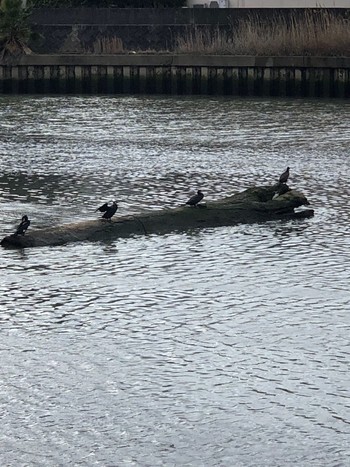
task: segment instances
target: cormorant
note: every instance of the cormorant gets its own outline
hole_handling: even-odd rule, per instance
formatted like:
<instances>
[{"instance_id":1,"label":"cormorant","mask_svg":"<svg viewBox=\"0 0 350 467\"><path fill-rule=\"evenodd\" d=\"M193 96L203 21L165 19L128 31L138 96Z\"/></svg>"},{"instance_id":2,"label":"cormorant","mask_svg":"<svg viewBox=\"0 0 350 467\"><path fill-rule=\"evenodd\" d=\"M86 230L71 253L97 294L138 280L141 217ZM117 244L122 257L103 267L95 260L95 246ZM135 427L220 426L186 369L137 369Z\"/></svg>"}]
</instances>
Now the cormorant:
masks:
<instances>
[{"instance_id":1,"label":"cormorant","mask_svg":"<svg viewBox=\"0 0 350 467\"><path fill-rule=\"evenodd\" d=\"M102 216L102 218L109 220L111 220L112 217L116 212L118 208L118 205L116 201L113 201L111 205L109 207L108 203L104 203L103 205L96 209L96 211L104 212L104 214Z\"/></svg>"},{"instance_id":2,"label":"cormorant","mask_svg":"<svg viewBox=\"0 0 350 467\"><path fill-rule=\"evenodd\" d=\"M289 172L290 168L288 166L286 170L286 171L281 174L279 178L279 182L282 183L286 183L289 177Z\"/></svg>"},{"instance_id":3,"label":"cormorant","mask_svg":"<svg viewBox=\"0 0 350 467\"><path fill-rule=\"evenodd\" d=\"M186 203L186 205L195 206L203 199L204 195L200 190L198 190L196 195L192 196Z\"/></svg>"},{"instance_id":4,"label":"cormorant","mask_svg":"<svg viewBox=\"0 0 350 467\"><path fill-rule=\"evenodd\" d=\"M30 225L31 221L29 220L27 215L24 215L14 234L15 236L20 235L25 235L26 230L27 230Z\"/></svg>"},{"instance_id":5,"label":"cormorant","mask_svg":"<svg viewBox=\"0 0 350 467\"><path fill-rule=\"evenodd\" d=\"M279 197L290 191L290 189L286 184L282 184L282 183L278 185L276 190L273 196L273 200Z\"/></svg>"}]
</instances>

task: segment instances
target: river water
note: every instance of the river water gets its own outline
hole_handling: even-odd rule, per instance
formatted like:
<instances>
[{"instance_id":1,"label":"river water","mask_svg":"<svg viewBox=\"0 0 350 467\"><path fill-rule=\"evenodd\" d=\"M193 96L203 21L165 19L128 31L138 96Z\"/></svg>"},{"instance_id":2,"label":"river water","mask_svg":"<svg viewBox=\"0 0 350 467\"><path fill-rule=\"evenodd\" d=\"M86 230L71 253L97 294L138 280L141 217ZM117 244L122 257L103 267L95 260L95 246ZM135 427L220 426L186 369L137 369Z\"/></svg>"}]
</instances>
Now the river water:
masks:
<instances>
[{"instance_id":1,"label":"river water","mask_svg":"<svg viewBox=\"0 0 350 467\"><path fill-rule=\"evenodd\" d=\"M5 466L350 466L350 316L350 267L349 206L350 102L326 101L174 97L19 97L0 97L0 216L1 237L11 233L23 214L29 214L33 228L96 217L95 209L103 202L118 199L121 214L180 205L200 187L210 201L253 186L273 183L286 166L291 166L290 186L305 192L316 215L312 219L226 227L130 238L100 243L76 243L58 247L0 251L0 341L1 363L0 392L0 465Z\"/></svg>"}]
</instances>

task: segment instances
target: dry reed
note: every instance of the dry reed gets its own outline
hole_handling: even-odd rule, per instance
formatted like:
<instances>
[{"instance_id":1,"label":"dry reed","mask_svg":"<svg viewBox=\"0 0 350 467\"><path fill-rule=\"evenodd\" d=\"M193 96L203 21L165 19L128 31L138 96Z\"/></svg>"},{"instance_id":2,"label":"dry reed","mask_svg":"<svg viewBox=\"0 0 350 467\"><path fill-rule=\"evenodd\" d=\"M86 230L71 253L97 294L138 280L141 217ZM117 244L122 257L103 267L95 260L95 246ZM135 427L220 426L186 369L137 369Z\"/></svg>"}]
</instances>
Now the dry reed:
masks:
<instances>
[{"instance_id":1,"label":"dry reed","mask_svg":"<svg viewBox=\"0 0 350 467\"><path fill-rule=\"evenodd\" d=\"M312 56L350 56L350 25L348 20L323 10L306 12L303 16L294 15L290 18L281 17L261 20L258 16L252 16L245 20L239 21L237 26L231 26L229 33L218 30L213 30L196 28L183 37L178 37L175 53L223 54L242 55L279 56L305 55Z\"/></svg>"},{"instance_id":2,"label":"dry reed","mask_svg":"<svg viewBox=\"0 0 350 467\"><path fill-rule=\"evenodd\" d=\"M123 44L122 40L118 37L114 36L115 37L105 37L99 38L93 43L92 48L92 53L97 54L114 54L123 53L124 51Z\"/></svg>"}]
</instances>

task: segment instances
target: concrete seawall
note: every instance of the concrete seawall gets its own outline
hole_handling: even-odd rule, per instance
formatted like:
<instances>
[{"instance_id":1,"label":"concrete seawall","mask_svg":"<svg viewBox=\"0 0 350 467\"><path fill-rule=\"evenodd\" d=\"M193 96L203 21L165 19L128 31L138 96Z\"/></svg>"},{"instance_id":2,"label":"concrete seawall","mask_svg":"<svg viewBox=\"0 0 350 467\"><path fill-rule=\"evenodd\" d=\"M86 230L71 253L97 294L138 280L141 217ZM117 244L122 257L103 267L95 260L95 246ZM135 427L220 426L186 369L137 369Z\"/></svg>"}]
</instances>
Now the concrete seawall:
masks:
<instances>
[{"instance_id":1,"label":"concrete seawall","mask_svg":"<svg viewBox=\"0 0 350 467\"><path fill-rule=\"evenodd\" d=\"M130 55L39 55L23 56L14 63L0 64L0 94L7 94L154 94L212 94L227 95L321 97L350 97L350 58L318 57L273 57L166 55L143 55L132 54Z\"/></svg>"}]
</instances>

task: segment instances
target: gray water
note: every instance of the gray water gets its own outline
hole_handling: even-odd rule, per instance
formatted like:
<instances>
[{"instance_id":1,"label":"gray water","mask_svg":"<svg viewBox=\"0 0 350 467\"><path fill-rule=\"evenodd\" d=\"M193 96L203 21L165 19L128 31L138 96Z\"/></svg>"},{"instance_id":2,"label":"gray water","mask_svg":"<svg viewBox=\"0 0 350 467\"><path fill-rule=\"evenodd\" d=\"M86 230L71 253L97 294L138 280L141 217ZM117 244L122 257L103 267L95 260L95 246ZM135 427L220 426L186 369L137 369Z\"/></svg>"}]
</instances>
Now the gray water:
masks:
<instances>
[{"instance_id":1,"label":"gray water","mask_svg":"<svg viewBox=\"0 0 350 467\"><path fill-rule=\"evenodd\" d=\"M94 209L103 202L118 199L121 215L183 204L199 187L209 202L254 185L272 184L287 165L291 167L290 186L305 193L316 213L313 219L196 230L159 236L142 236L101 243L78 243L57 247L0 251L0 349L1 361L0 394L0 465L5 466L350 466L349 277L350 273L349 200L350 102L340 101L266 100L253 99L144 97L0 97L0 216L1 238L12 231L26 212L36 227L95 217Z\"/></svg>"}]
</instances>

